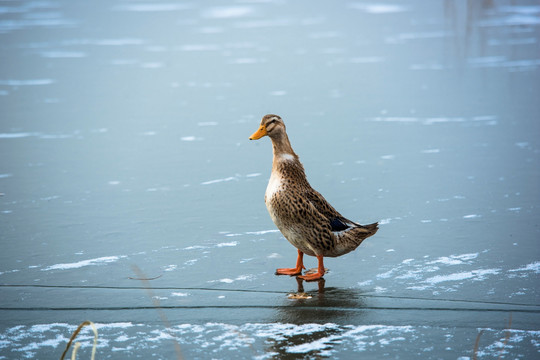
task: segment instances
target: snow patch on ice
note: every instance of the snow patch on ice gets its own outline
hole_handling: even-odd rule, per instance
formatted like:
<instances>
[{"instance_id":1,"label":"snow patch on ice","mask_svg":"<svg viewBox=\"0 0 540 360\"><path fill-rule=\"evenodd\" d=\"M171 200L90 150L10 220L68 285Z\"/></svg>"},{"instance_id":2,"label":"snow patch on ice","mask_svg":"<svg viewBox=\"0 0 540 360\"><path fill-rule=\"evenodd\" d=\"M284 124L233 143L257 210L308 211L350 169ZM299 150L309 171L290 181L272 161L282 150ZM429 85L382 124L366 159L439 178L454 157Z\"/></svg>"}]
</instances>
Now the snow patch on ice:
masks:
<instances>
[{"instance_id":1,"label":"snow patch on ice","mask_svg":"<svg viewBox=\"0 0 540 360\"><path fill-rule=\"evenodd\" d=\"M480 281L485 279L489 275L496 275L500 273L501 269L478 269L480 270L475 270L464 272L455 273L446 275L438 275L429 278L425 280L426 283L433 284L437 284L442 282L455 281L459 281L471 279L476 281Z\"/></svg>"},{"instance_id":2,"label":"snow patch on ice","mask_svg":"<svg viewBox=\"0 0 540 360\"><path fill-rule=\"evenodd\" d=\"M128 256L107 256L105 257L95 258L72 263L65 263L52 265L41 270L41 271L60 270L66 270L79 268L89 266L103 265L103 264L115 262L123 258L125 258Z\"/></svg>"}]
</instances>

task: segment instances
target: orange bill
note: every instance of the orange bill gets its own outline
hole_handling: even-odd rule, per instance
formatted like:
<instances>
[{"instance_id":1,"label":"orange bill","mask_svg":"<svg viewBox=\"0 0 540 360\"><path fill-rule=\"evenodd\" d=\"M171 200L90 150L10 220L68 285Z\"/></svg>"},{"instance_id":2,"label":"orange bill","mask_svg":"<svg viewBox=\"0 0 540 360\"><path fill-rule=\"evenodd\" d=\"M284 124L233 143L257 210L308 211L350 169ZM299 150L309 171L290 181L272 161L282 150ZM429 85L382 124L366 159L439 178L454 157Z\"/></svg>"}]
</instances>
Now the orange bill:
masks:
<instances>
[{"instance_id":1,"label":"orange bill","mask_svg":"<svg viewBox=\"0 0 540 360\"><path fill-rule=\"evenodd\" d=\"M249 139L252 140L257 140L267 135L267 133L265 125L261 125L259 129L254 133L251 135Z\"/></svg>"}]
</instances>

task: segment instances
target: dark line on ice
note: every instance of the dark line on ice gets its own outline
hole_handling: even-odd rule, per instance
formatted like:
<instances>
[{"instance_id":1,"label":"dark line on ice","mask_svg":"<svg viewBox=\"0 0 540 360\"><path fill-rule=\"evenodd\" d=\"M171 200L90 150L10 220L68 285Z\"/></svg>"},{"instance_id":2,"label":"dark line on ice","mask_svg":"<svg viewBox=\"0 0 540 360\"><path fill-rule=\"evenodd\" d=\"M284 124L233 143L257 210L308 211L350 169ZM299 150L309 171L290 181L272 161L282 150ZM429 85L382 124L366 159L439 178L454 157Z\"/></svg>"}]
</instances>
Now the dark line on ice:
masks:
<instances>
[{"instance_id":1,"label":"dark line on ice","mask_svg":"<svg viewBox=\"0 0 540 360\"><path fill-rule=\"evenodd\" d=\"M344 311L359 312L367 310L422 311L435 311L478 312L499 312L526 313L539 314L540 310L519 309L458 308L446 307L435 307L431 308L421 307L386 307L368 306L355 308L339 307L324 307L324 308L308 306L295 306L294 309L337 311ZM13 307L0 307L0 311L126 311L149 310L156 310L155 306L135 306L131 307L117 306L109 307ZM163 305L158 308L166 310L186 310L209 309L270 309L274 310L279 309L290 309L290 306L253 305L246 305L242 306L234 305L223 305L163 306Z\"/></svg>"},{"instance_id":2,"label":"dark line on ice","mask_svg":"<svg viewBox=\"0 0 540 360\"><path fill-rule=\"evenodd\" d=\"M472 300L468 299L427 298L410 296L390 295L380 295L356 293L359 298L376 298L387 299L408 300L438 302L449 302L508 306L540 307L540 304L521 303L498 301ZM146 288L138 286L108 286L92 285L88 286L74 285L53 285L31 284L0 284L0 288L4 287L27 288L51 288L62 289L101 290L146 290ZM194 291L230 292L249 293L280 294L288 294L292 291L264 290L234 289L218 288L195 287L152 287L153 290ZM330 289L326 294L331 296L332 294Z\"/></svg>"},{"instance_id":3,"label":"dark line on ice","mask_svg":"<svg viewBox=\"0 0 540 360\"><path fill-rule=\"evenodd\" d=\"M146 290L146 287L132 286L91 286L69 285L53 285L23 284L0 284L0 287L19 287L42 288L76 289L95 289L118 290ZM234 292L268 293L283 294L287 294L291 292L283 291L261 290L233 289L214 288L196 287L158 287L152 286L152 290L186 290L209 291Z\"/></svg>"},{"instance_id":4,"label":"dark line on ice","mask_svg":"<svg viewBox=\"0 0 540 360\"><path fill-rule=\"evenodd\" d=\"M444 302L457 302L479 304L504 305L509 306L517 306L536 307L540 307L538 304L520 303L497 301L474 300L464 299L458 299L436 298L427 298L407 296L382 295L362 294L363 297L380 298L394 299L411 300L431 301Z\"/></svg>"}]
</instances>

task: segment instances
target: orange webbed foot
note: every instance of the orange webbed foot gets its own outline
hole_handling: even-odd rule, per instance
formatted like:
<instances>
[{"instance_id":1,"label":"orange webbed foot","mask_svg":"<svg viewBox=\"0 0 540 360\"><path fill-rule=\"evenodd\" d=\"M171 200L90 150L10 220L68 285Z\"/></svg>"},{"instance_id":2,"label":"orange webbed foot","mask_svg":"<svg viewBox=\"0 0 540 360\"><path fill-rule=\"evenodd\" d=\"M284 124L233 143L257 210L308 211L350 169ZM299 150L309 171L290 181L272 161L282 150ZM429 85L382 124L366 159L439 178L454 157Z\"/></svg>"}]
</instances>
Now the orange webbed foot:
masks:
<instances>
[{"instance_id":1,"label":"orange webbed foot","mask_svg":"<svg viewBox=\"0 0 540 360\"><path fill-rule=\"evenodd\" d=\"M318 267L317 272L313 273L308 273L305 275L298 276L298 279L299 278L306 281L313 281L317 280L322 279L326 271L323 261L323 257L324 256L321 255L317 256L318 262Z\"/></svg>"},{"instance_id":2,"label":"orange webbed foot","mask_svg":"<svg viewBox=\"0 0 540 360\"><path fill-rule=\"evenodd\" d=\"M317 272L318 273L309 274L298 276L298 278L299 278L306 281L313 281L318 280L323 278L324 275L324 271L323 273Z\"/></svg>"},{"instance_id":3,"label":"orange webbed foot","mask_svg":"<svg viewBox=\"0 0 540 360\"><path fill-rule=\"evenodd\" d=\"M288 275L292 276L297 275L302 273L302 269L304 269L304 267L300 267L302 268L282 268L276 269L275 275Z\"/></svg>"},{"instance_id":4,"label":"orange webbed foot","mask_svg":"<svg viewBox=\"0 0 540 360\"><path fill-rule=\"evenodd\" d=\"M281 268L277 269L275 274L278 275L288 275L292 276L296 275L301 274L303 269L306 269L303 265L303 253L299 250L298 249L298 254L296 266L295 268Z\"/></svg>"}]
</instances>

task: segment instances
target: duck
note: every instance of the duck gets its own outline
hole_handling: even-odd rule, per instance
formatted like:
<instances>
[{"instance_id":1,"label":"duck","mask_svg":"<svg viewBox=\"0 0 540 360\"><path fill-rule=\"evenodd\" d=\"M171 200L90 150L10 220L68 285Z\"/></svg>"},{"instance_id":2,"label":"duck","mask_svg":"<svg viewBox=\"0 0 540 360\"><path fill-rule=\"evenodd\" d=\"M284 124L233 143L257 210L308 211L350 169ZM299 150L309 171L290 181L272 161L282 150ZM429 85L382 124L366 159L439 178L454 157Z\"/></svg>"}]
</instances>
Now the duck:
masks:
<instances>
[{"instance_id":1,"label":"duck","mask_svg":"<svg viewBox=\"0 0 540 360\"><path fill-rule=\"evenodd\" d=\"M307 179L304 168L298 156L294 151L287 135L285 123L279 115L269 114L262 117L259 129L250 136L249 140L258 140L266 136L271 139L273 150L273 158L271 175L265 193L265 203L269 214L272 220L282 234L297 250L298 255L295 268L278 268L274 274L296 276L302 280L311 281L322 279L326 271L323 260L326 257L338 257L346 254L354 250L367 238L375 234L378 230L378 222L367 225L361 225L342 216L319 192L312 188ZM318 270L301 275L305 268L303 261L304 254L316 257L318 261Z\"/></svg>"}]
</instances>

